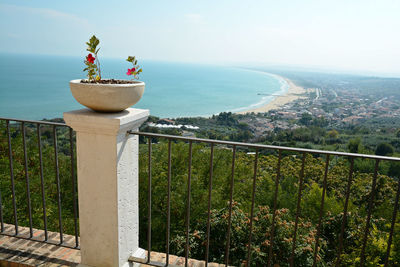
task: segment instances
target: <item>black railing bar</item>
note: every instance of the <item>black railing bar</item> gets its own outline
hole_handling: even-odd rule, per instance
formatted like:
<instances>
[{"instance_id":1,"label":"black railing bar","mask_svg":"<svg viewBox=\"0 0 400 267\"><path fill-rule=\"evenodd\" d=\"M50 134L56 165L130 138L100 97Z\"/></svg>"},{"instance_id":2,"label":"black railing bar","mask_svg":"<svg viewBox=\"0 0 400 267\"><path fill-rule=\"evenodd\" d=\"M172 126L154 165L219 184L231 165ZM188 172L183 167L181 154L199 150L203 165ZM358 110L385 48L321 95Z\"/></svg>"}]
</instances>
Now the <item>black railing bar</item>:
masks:
<instances>
[{"instance_id":1,"label":"black railing bar","mask_svg":"<svg viewBox=\"0 0 400 267\"><path fill-rule=\"evenodd\" d=\"M153 133L132 131L128 131L127 133L141 136L154 137L187 141L197 142L210 143L232 146L241 146L251 148L267 149L274 150L278 150L295 152L315 154L325 154L340 156L345 156L359 158L377 159L382 160L396 161L400 161L400 158L396 157L391 157L374 155L351 153L335 151L317 150L300 148L279 146L258 144L247 143L217 140L198 138L185 137L179 136L160 134Z\"/></svg>"},{"instance_id":2,"label":"black railing bar","mask_svg":"<svg viewBox=\"0 0 400 267\"><path fill-rule=\"evenodd\" d=\"M4 232L4 226L3 213L3 209L2 200L1 189L0 192L0 226L1 224L0 229L0 233Z\"/></svg>"},{"instance_id":3,"label":"black railing bar","mask_svg":"<svg viewBox=\"0 0 400 267\"><path fill-rule=\"evenodd\" d=\"M75 241L76 247L80 246L79 245L78 234L79 236L78 225L77 219L78 221L77 209L76 192L75 173L75 165L73 143L73 132L72 128L69 128L70 149L71 158L71 172L72 186L73 192L72 190L73 203L74 221Z\"/></svg>"},{"instance_id":4,"label":"black railing bar","mask_svg":"<svg viewBox=\"0 0 400 267\"><path fill-rule=\"evenodd\" d=\"M392 241L394 230L396 222L397 213L399 208L400 187L400 178L398 181L398 186L396 195L395 200L393 214L392 218L390 231L389 238L387 244L387 249L386 253L385 262L384 266L387 267L389 263L389 259Z\"/></svg>"},{"instance_id":5,"label":"black railing bar","mask_svg":"<svg viewBox=\"0 0 400 267\"><path fill-rule=\"evenodd\" d=\"M271 235L270 242L269 251L267 265L268 267L272 264L271 263L273 255L272 247L273 249L274 239L275 223L277 204L277 198L279 186L280 174L281 163L282 155L282 151L278 149L278 156L277 171L275 183L275 188L274 197L272 219L271 226L271 230L270 237Z\"/></svg>"},{"instance_id":6,"label":"black railing bar","mask_svg":"<svg viewBox=\"0 0 400 267\"><path fill-rule=\"evenodd\" d=\"M228 228L226 245L225 258L225 266L228 266L229 261L230 243L231 226L232 222L232 215L233 197L234 185L235 165L236 151L236 147L235 145L233 146L232 157L231 175L230 192L229 212L228 223Z\"/></svg>"},{"instance_id":7,"label":"black railing bar","mask_svg":"<svg viewBox=\"0 0 400 267\"><path fill-rule=\"evenodd\" d=\"M330 155L326 155L326 162L324 175L323 186L323 190L321 200L321 204L320 209L318 222L317 229L315 244L314 251L313 263L313 267L315 267L317 262L317 258L319 242L320 230L321 232L322 216L323 214L325 197L327 184L327 179L329 168Z\"/></svg>"},{"instance_id":8,"label":"black railing bar","mask_svg":"<svg viewBox=\"0 0 400 267\"><path fill-rule=\"evenodd\" d=\"M302 160L302 162L300 174L300 178L298 192L297 203L296 214L294 230L292 247L292 251L290 259L290 266L294 266L294 262L296 243L297 235L298 223L301 210L301 204L300 206L301 201L303 185L304 177L304 171L305 165L306 153L303 153Z\"/></svg>"},{"instance_id":9,"label":"black railing bar","mask_svg":"<svg viewBox=\"0 0 400 267\"><path fill-rule=\"evenodd\" d=\"M59 169L58 154L57 137L56 126L53 126L53 136L54 150L55 168L56 176L57 192L58 210L59 228L60 240L60 244L64 243L63 242L63 229L62 220L61 201L61 191L60 184Z\"/></svg>"},{"instance_id":10,"label":"black railing bar","mask_svg":"<svg viewBox=\"0 0 400 267\"><path fill-rule=\"evenodd\" d=\"M188 199L187 199L186 228L186 236L185 255L185 267L189 266L188 265L189 255L189 241L190 221L190 207L191 191L191 187L192 157L192 143L193 142L189 141L189 153L188 158L189 156L188 163L188 177L187 194Z\"/></svg>"},{"instance_id":11,"label":"black railing bar","mask_svg":"<svg viewBox=\"0 0 400 267\"><path fill-rule=\"evenodd\" d=\"M208 265L209 252L210 232L210 228L211 210L212 190L213 167L214 149L214 144L211 144L210 147L210 172L209 181L208 208L207 227L207 239L205 257L205 266L207 267Z\"/></svg>"},{"instance_id":12,"label":"black railing bar","mask_svg":"<svg viewBox=\"0 0 400 267\"><path fill-rule=\"evenodd\" d=\"M36 124L51 125L55 126L59 126L70 127L64 123L60 123L44 121L30 120L25 120L13 118L8 118L0 117L0 120L5 120L18 122L22 122Z\"/></svg>"},{"instance_id":13,"label":"black railing bar","mask_svg":"<svg viewBox=\"0 0 400 267\"><path fill-rule=\"evenodd\" d=\"M152 189L152 167L151 163L152 163L151 159L152 151L151 137L149 137L148 140L148 197L147 201L148 207L148 223L147 228L148 226L147 233L147 262L150 262L151 258L151 239L152 219L151 217L152 213L152 193L151 195Z\"/></svg>"},{"instance_id":14,"label":"black railing bar","mask_svg":"<svg viewBox=\"0 0 400 267\"><path fill-rule=\"evenodd\" d=\"M167 196L167 222L166 251L166 266L169 266L169 253L170 247L169 249L170 243L170 220L171 192L171 144L171 140L168 140L168 167Z\"/></svg>"},{"instance_id":15,"label":"black railing bar","mask_svg":"<svg viewBox=\"0 0 400 267\"><path fill-rule=\"evenodd\" d=\"M250 266L251 264L251 254L252 236L253 220L254 214L255 194L256 189L257 171L258 157L259 151L257 148L255 153L254 168L253 182L252 189L252 198L251 207L250 218L249 233L248 252L246 264L246 266Z\"/></svg>"},{"instance_id":16,"label":"black railing bar","mask_svg":"<svg viewBox=\"0 0 400 267\"><path fill-rule=\"evenodd\" d=\"M48 240L43 240L39 239L36 237L28 237L21 235L15 236L15 234L13 234L6 232L4 232L0 234L1 235L18 238L19 239L28 240L37 242L45 244L49 244L72 249L80 250L80 247L76 247L74 244L70 244L67 242L60 244L59 241L56 241L52 239Z\"/></svg>"},{"instance_id":17,"label":"black railing bar","mask_svg":"<svg viewBox=\"0 0 400 267\"><path fill-rule=\"evenodd\" d=\"M46 208L45 191L44 179L43 166L42 152L41 137L40 124L37 124L38 147L39 153L39 166L40 170L41 188L42 201L43 213L44 230L45 236L44 234L45 240L43 241L48 241L47 220Z\"/></svg>"},{"instance_id":18,"label":"black railing bar","mask_svg":"<svg viewBox=\"0 0 400 267\"><path fill-rule=\"evenodd\" d=\"M368 211L366 223L365 230L363 238L363 245L362 245L360 265L361 267L364 266L365 262L365 250L368 237L370 224L371 216L375 194L376 185L377 173L378 175L379 160L376 160L374 174L372 184L372 188L369 197L368 207Z\"/></svg>"},{"instance_id":19,"label":"black railing bar","mask_svg":"<svg viewBox=\"0 0 400 267\"><path fill-rule=\"evenodd\" d=\"M349 176L346 191L345 203L344 208L343 217L341 225L341 230L339 238L339 246L337 256L337 260L335 266L340 266L341 256L342 251L343 247L344 231L345 226L347 218L347 211L350 193L352 179L353 173L354 162L354 158L352 157L350 161L351 161L350 165Z\"/></svg>"},{"instance_id":20,"label":"black railing bar","mask_svg":"<svg viewBox=\"0 0 400 267\"><path fill-rule=\"evenodd\" d=\"M6 124L7 131L8 143L9 161L10 175L11 183L12 197L13 209L14 219L15 231L15 235L18 235L18 221L16 204L15 191L14 176L13 163L12 148L10 131L9 122L7 119Z\"/></svg>"},{"instance_id":21,"label":"black railing bar","mask_svg":"<svg viewBox=\"0 0 400 267\"><path fill-rule=\"evenodd\" d=\"M30 193L30 185L28 169L28 158L27 153L26 138L26 134L25 123L23 122L21 123L22 133L23 144L24 160L24 167L26 184L27 202L28 213L29 221L29 227L30 237L34 236L33 235L32 216L31 200Z\"/></svg>"}]
</instances>

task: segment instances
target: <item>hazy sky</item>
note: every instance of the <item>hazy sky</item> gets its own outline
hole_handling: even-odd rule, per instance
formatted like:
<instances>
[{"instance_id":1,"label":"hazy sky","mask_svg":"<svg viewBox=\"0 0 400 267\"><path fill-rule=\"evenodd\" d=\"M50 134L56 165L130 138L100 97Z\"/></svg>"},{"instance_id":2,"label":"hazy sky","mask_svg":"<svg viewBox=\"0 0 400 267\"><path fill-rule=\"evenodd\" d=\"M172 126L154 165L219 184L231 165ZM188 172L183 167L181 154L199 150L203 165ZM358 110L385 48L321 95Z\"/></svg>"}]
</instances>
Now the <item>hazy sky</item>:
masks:
<instances>
[{"instance_id":1,"label":"hazy sky","mask_svg":"<svg viewBox=\"0 0 400 267\"><path fill-rule=\"evenodd\" d=\"M0 0L0 52L69 55L81 56L85 54L85 42L93 33L98 36L101 42L101 55L105 57L120 57L124 58L128 55L135 55L143 59L213 63L260 63L323 67L350 70L369 71L400 74L400 0L272 0L246 0L150 0L146 1L76 0L61 1L49 0Z\"/></svg>"}]
</instances>

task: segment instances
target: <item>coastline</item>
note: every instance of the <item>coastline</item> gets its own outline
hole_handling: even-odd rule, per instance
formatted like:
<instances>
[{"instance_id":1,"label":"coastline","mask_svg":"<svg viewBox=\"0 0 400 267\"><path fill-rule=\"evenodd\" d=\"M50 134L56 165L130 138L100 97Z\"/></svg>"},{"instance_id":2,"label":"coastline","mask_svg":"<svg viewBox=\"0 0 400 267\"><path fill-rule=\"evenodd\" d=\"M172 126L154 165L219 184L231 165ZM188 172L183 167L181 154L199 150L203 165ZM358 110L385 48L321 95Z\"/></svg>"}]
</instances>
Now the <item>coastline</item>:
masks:
<instances>
[{"instance_id":1,"label":"coastline","mask_svg":"<svg viewBox=\"0 0 400 267\"><path fill-rule=\"evenodd\" d=\"M255 113L263 113L267 112L271 110L278 109L287 104L298 99L303 99L307 97L303 95L308 91L302 87L297 85L289 79L278 75L274 75L284 80L288 84L288 88L286 92L285 91L282 95L276 96L275 96L273 100L266 104L260 107L255 108L237 112L234 113L241 114L245 114L254 112Z\"/></svg>"}]
</instances>

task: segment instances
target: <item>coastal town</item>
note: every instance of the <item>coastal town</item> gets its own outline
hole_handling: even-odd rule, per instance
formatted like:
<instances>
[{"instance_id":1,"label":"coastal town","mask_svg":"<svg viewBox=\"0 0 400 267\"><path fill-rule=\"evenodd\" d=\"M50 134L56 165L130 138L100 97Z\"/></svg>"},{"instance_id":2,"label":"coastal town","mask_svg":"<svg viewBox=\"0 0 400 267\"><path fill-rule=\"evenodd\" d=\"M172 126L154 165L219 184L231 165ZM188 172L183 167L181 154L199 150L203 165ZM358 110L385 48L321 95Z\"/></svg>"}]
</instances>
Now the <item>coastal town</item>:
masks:
<instances>
[{"instance_id":1,"label":"coastal town","mask_svg":"<svg viewBox=\"0 0 400 267\"><path fill-rule=\"evenodd\" d=\"M312 88L295 100L283 105L278 108L270 110L265 113L254 116L243 117L241 121L248 124L257 135L267 131L273 131L277 129L295 129L304 126L297 123L300 121L315 118L319 118L332 128L336 128L351 124L355 125L361 123L367 119L376 118L388 118L400 116L400 106L395 96L388 96L377 98L372 95L362 94L357 91L350 91L339 89L334 90L330 89Z\"/></svg>"},{"instance_id":2,"label":"coastal town","mask_svg":"<svg viewBox=\"0 0 400 267\"><path fill-rule=\"evenodd\" d=\"M336 88L304 88L296 85L291 81L286 79L290 86L286 94L279 96L263 107L241 112L238 118L239 122L248 126L254 136L261 136L266 133L281 130L293 130L307 125L307 120L318 119L326 126L330 128L340 128L346 125L355 125L363 122L368 119L377 118L396 118L400 117L400 106L396 96L386 95L385 96L368 93L363 93L362 90L350 90L339 86ZM184 129L183 134L187 136L194 135L190 131L201 129L202 125L183 125L177 122L181 119L161 119L157 122L148 122L147 126L162 128L167 128Z\"/></svg>"}]
</instances>

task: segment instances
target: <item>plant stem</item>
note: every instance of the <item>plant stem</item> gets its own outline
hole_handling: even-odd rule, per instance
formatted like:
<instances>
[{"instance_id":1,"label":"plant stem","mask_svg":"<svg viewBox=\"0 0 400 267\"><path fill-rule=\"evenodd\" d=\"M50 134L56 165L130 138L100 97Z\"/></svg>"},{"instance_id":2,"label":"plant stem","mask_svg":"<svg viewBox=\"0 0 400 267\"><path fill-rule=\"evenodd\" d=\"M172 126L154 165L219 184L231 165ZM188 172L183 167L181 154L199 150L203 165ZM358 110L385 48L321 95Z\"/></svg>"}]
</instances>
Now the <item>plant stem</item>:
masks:
<instances>
[{"instance_id":1,"label":"plant stem","mask_svg":"<svg viewBox=\"0 0 400 267\"><path fill-rule=\"evenodd\" d=\"M98 59L97 53L95 53L96 62L97 62L98 71L100 79L101 81L101 74L100 63Z\"/></svg>"}]
</instances>

